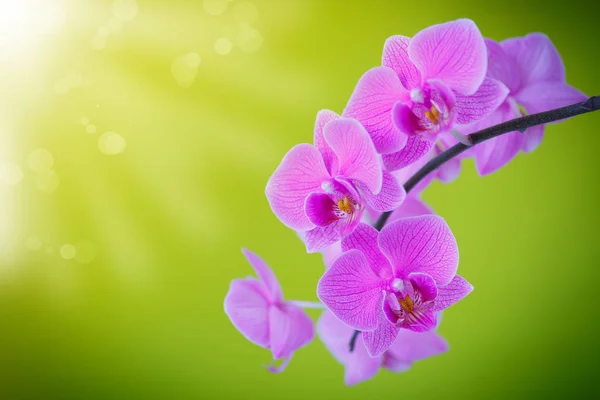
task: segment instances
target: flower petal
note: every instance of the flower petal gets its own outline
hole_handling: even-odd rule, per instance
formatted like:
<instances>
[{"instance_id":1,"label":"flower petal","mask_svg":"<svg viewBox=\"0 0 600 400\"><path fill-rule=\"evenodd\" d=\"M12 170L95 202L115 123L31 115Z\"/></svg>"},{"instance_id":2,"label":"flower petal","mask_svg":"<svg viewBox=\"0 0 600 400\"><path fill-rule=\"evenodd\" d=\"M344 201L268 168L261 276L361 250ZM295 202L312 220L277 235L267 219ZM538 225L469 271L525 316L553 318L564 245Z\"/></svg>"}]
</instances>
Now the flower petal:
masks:
<instances>
[{"instance_id":1,"label":"flower petal","mask_svg":"<svg viewBox=\"0 0 600 400\"><path fill-rule=\"evenodd\" d=\"M429 27L419 32L412 38L408 47L408 53L410 58L421 73L423 82L430 79L439 79L452 89L464 95L469 95L475 93L485 77L487 66L487 54L483 37L474 22L468 19L460 19L455 21Z\"/></svg>"},{"instance_id":2,"label":"flower petal","mask_svg":"<svg viewBox=\"0 0 600 400\"><path fill-rule=\"evenodd\" d=\"M338 114L332 111L324 109L319 111L316 118L314 130L314 145L321 153L327 170L331 173L332 166L337 163L337 159L333 151L326 142L323 136L324 127L327 123L341 117Z\"/></svg>"},{"instance_id":3,"label":"flower petal","mask_svg":"<svg viewBox=\"0 0 600 400\"><path fill-rule=\"evenodd\" d=\"M450 229L442 217L431 215L398 220L384 227L381 231L378 238L379 248L390 261L397 277L406 278L411 272L422 272L430 275L435 281L438 286L443 286L450 282L455 275L458 267L458 251L455 239Z\"/></svg>"},{"instance_id":4,"label":"flower petal","mask_svg":"<svg viewBox=\"0 0 600 400\"><path fill-rule=\"evenodd\" d=\"M514 97L525 109L530 114L543 112L581 102L589 98L584 94L566 83L556 82L539 82L525 87Z\"/></svg>"},{"instance_id":5,"label":"flower petal","mask_svg":"<svg viewBox=\"0 0 600 400\"><path fill-rule=\"evenodd\" d=\"M415 162L428 153L434 145L434 142L429 140L423 140L417 136L411 136L407 139L406 146L401 151L389 154L383 154L382 158L385 169L389 171L395 171L403 168Z\"/></svg>"},{"instance_id":6,"label":"flower petal","mask_svg":"<svg viewBox=\"0 0 600 400\"><path fill-rule=\"evenodd\" d=\"M488 115L498 108L505 100L509 92L508 88L498 80L486 78L475 94L468 96L457 94L455 109L457 113L456 123L460 124L469 124L481 119Z\"/></svg>"},{"instance_id":7,"label":"flower petal","mask_svg":"<svg viewBox=\"0 0 600 400\"><path fill-rule=\"evenodd\" d=\"M517 65L513 59L507 55L503 48L495 41L488 39L484 39L486 45L488 56L488 66L487 77L498 80L507 86L511 92L517 92L521 85L520 74Z\"/></svg>"},{"instance_id":8,"label":"flower petal","mask_svg":"<svg viewBox=\"0 0 600 400\"><path fill-rule=\"evenodd\" d=\"M246 249L242 249L242 252L251 265L265 287L267 289L268 297L272 303L277 303L283 300L282 290L276 276L264 260L254 253Z\"/></svg>"},{"instance_id":9,"label":"flower petal","mask_svg":"<svg viewBox=\"0 0 600 400\"><path fill-rule=\"evenodd\" d=\"M308 253L316 252L338 241L342 238L342 225L346 222L343 220L339 220L322 227L316 227L306 232L305 231L304 239L306 247ZM358 221L354 222L358 224Z\"/></svg>"},{"instance_id":10,"label":"flower petal","mask_svg":"<svg viewBox=\"0 0 600 400\"><path fill-rule=\"evenodd\" d=\"M342 242L342 251L345 252L355 249L360 250L367 260L372 270L379 276L385 279L392 277L392 269L386 257L381 252L379 249L377 239L379 232L374 228L361 222L356 228L353 233L346 237Z\"/></svg>"},{"instance_id":11,"label":"flower petal","mask_svg":"<svg viewBox=\"0 0 600 400\"><path fill-rule=\"evenodd\" d=\"M382 312L382 304L384 296L383 288L385 283L373 270L364 254L358 250L350 250L339 257L320 279L317 289L317 294L321 301L342 321L355 329L364 331L375 330L379 322L379 317Z\"/></svg>"},{"instance_id":12,"label":"flower petal","mask_svg":"<svg viewBox=\"0 0 600 400\"><path fill-rule=\"evenodd\" d=\"M419 71L410 59L408 53L408 47L410 42L410 38L398 35L388 38L385 42L382 59L382 65L390 68L394 70L398 76L404 88L409 90L418 86L421 82L421 75Z\"/></svg>"},{"instance_id":13,"label":"flower petal","mask_svg":"<svg viewBox=\"0 0 600 400\"><path fill-rule=\"evenodd\" d=\"M273 305L269 309L269 326L270 346L274 359L278 359L284 357L288 357L299 348L311 342L314 337L314 327L312 321L301 308L287 304L278 306Z\"/></svg>"},{"instance_id":14,"label":"flower petal","mask_svg":"<svg viewBox=\"0 0 600 400\"><path fill-rule=\"evenodd\" d=\"M394 70L384 67L376 67L366 72L359 81L344 111L342 116L356 119L365 127L372 139L378 153L389 153L399 151L405 144L407 138L394 127L391 117L391 111L394 104L399 101L410 97Z\"/></svg>"},{"instance_id":15,"label":"flower petal","mask_svg":"<svg viewBox=\"0 0 600 400\"><path fill-rule=\"evenodd\" d=\"M373 193L377 194L381 190L382 180L382 167L373 143L369 135L362 125L357 120L346 118L342 118L329 122L324 129L324 139L336 155L339 163L337 168L333 168L333 175L340 176L350 180L357 180L363 182Z\"/></svg>"},{"instance_id":16,"label":"flower petal","mask_svg":"<svg viewBox=\"0 0 600 400\"><path fill-rule=\"evenodd\" d=\"M437 317L435 313L431 310L426 310L428 311L420 312L417 314L410 314L407 318L407 320L413 318L415 319L410 320L409 323L402 325L403 328L410 330L414 332L424 332L433 329L437 326Z\"/></svg>"},{"instance_id":17,"label":"flower petal","mask_svg":"<svg viewBox=\"0 0 600 400\"><path fill-rule=\"evenodd\" d=\"M425 202L425 201L415 196L408 196L401 206L393 212L388 220L388 224L396 220L403 218L419 216L423 215L436 214Z\"/></svg>"},{"instance_id":18,"label":"flower petal","mask_svg":"<svg viewBox=\"0 0 600 400\"><path fill-rule=\"evenodd\" d=\"M268 313L269 303L265 295L264 290L260 282L252 278L247 279L237 279L232 281L228 292L225 298L224 307L226 313L235 327L251 342L262 347L269 348L269 336Z\"/></svg>"},{"instance_id":19,"label":"flower petal","mask_svg":"<svg viewBox=\"0 0 600 400\"><path fill-rule=\"evenodd\" d=\"M521 79L521 88L536 82L548 81L565 82L565 72L562 60L557 50L551 41L546 35L539 33L533 33L523 37L508 39L500 43L501 46L509 57L516 63Z\"/></svg>"},{"instance_id":20,"label":"flower petal","mask_svg":"<svg viewBox=\"0 0 600 400\"><path fill-rule=\"evenodd\" d=\"M381 191L376 195L371 192L365 185L360 182L355 182L355 186L361 191L369 207L377 211L391 211L399 207L406 197L406 193L403 187L391 173L384 171Z\"/></svg>"},{"instance_id":21,"label":"flower petal","mask_svg":"<svg viewBox=\"0 0 600 400\"><path fill-rule=\"evenodd\" d=\"M397 339L388 350L385 356L384 366L392 371L401 372L406 363L410 364L445 352L450 348L447 343L435 330L419 333L403 329L399 332Z\"/></svg>"},{"instance_id":22,"label":"flower petal","mask_svg":"<svg viewBox=\"0 0 600 400\"><path fill-rule=\"evenodd\" d=\"M292 148L284 157L282 161L268 181L266 189L266 196L275 215L287 226L296 230L307 230L315 227L304 213L304 203L309 194L313 192L322 192L321 183L330 177L327 171L320 152L313 146L306 144L299 144Z\"/></svg>"},{"instance_id":23,"label":"flower petal","mask_svg":"<svg viewBox=\"0 0 600 400\"><path fill-rule=\"evenodd\" d=\"M337 218L334 212L335 203L328 194L322 193L312 193L306 198L305 207L305 212L309 220L318 227L323 227L337 220Z\"/></svg>"},{"instance_id":24,"label":"flower petal","mask_svg":"<svg viewBox=\"0 0 600 400\"><path fill-rule=\"evenodd\" d=\"M398 102L394 104L392 111L392 120L396 128L401 132L409 137L414 136L419 134L419 131L423 130L423 129L417 116L413 112L411 107L406 104L402 102Z\"/></svg>"},{"instance_id":25,"label":"flower petal","mask_svg":"<svg viewBox=\"0 0 600 400\"><path fill-rule=\"evenodd\" d=\"M423 301L425 302L433 300L437 297L438 293L438 289L433 279L430 275L423 273L410 273L408 278L412 285L415 291L418 291L422 297Z\"/></svg>"},{"instance_id":26,"label":"flower petal","mask_svg":"<svg viewBox=\"0 0 600 400\"><path fill-rule=\"evenodd\" d=\"M456 275L452 281L448 285L438 288L438 293L433 306L433 311L440 311L449 307L467 296L473 289L472 285L459 275Z\"/></svg>"},{"instance_id":27,"label":"flower petal","mask_svg":"<svg viewBox=\"0 0 600 400\"><path fill-rule=\"evenodd\" d=\"M323 261L327 270L333 263L342 253L341 240L328 246L321 250L321 254L323 255Z\"/></svg>"},{"instance_id":28,"label":"flower petal","mask_svg":"<svg viewBox=\"0 0 600 400\"><path fill-rule=\"evenodd\" d=\"M376 330L367 332L362 332L361 335L368 354L372 357L376 357L382 355L393 344L397 337L400 329L390 322L388 321L386 317L383 317L380 322Z\"/></svg>"},{"instance_id":29,"label":"flower petal","mask_svg":"<svg viewBox=\"0 0 600 400\"><path fill-rule=\"evenodd\" d=\"M531 127L526 130L524 134L524 141L522 149L525 153L529 153L533 151L540 145L543 138L545 125L540 125Z\"/></svg>"},{"instance_id":30,"label":"flower petal","mask_svg":"<svg viewBox=\"0 0 600 400\"><path fill-rule=\"evenodd\" d=\"M321 316L317 324L317 332L321 340L337 361L345 366L345 371L344 380L346 385L351 386L372 378L377 374L384 357L377 357L373 358L369 356L361 340L357 340L354 351L350 352L349 347L349 343L355 331L346 325L337 318L334 314L327 310Z\"/></svg>"}]
</instances>

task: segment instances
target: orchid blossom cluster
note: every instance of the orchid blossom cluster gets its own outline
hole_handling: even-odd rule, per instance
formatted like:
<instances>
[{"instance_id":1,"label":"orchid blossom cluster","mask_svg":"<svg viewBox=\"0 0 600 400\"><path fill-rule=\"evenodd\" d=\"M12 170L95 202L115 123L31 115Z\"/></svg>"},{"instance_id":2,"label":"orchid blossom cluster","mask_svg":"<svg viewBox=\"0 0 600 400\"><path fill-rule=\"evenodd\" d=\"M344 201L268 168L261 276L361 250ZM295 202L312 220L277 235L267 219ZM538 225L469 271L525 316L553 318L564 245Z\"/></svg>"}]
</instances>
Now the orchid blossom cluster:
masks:
<instances>
[{"instance_id":1,"label":"orchid blossom cluster","mask_svg":"<svg viewBox=\"0 0 600 400\"><path fill-rule=\"evenodd\" d=\"M456 240L448 224L420 199L420 193L435 179L450 183L459 173L461 158L474 157L478 172L483 176L499 169L521 152L531 152L542 142L544 124L494 137L474 147L468 134L529 114L535 114L586 100L586 96L566 83L563 63L551 41L543 33L497 42L484 38L473 21L462 19L423 29L413 37L391 36L383 47L382 65L367 71L359 80L341 116L327 109L317 113L313 144L297 144L284 157L266 185L266 198L279 221L299 234L309 253L322 252L326 269L317 286L318 306L325 308L316 326L319 339L345 368L345 384L352 385L373 377L381 367L397 372L405 371L416 361L445 352L449 346L437 332L442 311L466 297L474 287L457 273L459 257ZM275 275L263 260L248 250L243 252L259 278L234 279L225 299L225 311L236 328L250 341L271 351L274 359L285 359L279 367L268 366L273 373L283 370L296 350L314 340L314 324L302 308L315 307L315 303L285 300ZM459 142L470 148L429 174L407 193L402 183L440 153Z\"/></svg>"}]
</instances>

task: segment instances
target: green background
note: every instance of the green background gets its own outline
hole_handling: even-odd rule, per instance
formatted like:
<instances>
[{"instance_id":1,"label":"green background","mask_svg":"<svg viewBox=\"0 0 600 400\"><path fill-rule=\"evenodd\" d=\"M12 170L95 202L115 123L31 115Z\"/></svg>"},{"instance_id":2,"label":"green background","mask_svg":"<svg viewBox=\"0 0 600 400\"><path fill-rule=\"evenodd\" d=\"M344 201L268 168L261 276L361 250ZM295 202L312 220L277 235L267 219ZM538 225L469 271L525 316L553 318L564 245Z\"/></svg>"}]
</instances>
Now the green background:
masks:
<instances>
[{"instance_id":1,"label":"green background","mask_svg":"<svg viewBox=\"0 0 600 400\"><path fill-rule=\"evenodd\" d=\"M307 255L299 239L273 216L264 195L265 183L287 150L299 142L311 142L315 113L324 107L341 112L360 74L379 63L384 39L394 34L411 35L430 25L462 17L473 18L485 36L500 40L537 31L550 35L564 59L569 83L588 94L600 94L598 75L598 3L531 1L442 1L256 0L236 8L236 0L220 15L207 14L202 1L137 0L138 10L108 36L105 47L95 39L111 19L111 1L46 0L62 7L66 19L55 31L32 39L0 62L0 159L9 183L0 184L0 399L198 399L202 398L283 399L591 398L600 396L597 381L600 368L596 312L599 263L598 159L600 114L588 114L547 128L544 143L531 155L522 154L499 172L481 179L471 161L465 162L460 178L451 185L435 183L423 196L454 230L461 254L460 273L476 287L470 296L446 312L440 331L452 346L449 353L418 363L404 375L381 371L375 379L352 388L343 386L343 369L318 341L296 353L287 371L272 376L260 366L271 361L269 352L246 341L223 313L223 302L230 280L252 274L239 249L244 246L262 255L277 273L288 299L316 300L315 285L324 269L319 255ZM193 51L202 58L193 82L194 70L180 85L172 72L172 62ZM127 141L123 153L108 156L99 150L98 139L105 131L116 132ZM29 153L42 147L53 155L52 172L31 171ZM228 55L215 53L216 38L231 38L233 47ZM82 117L98 128L96 133L86 133ZM255 29L250 39L238 38L241 29Z\"/></svg>"}]
</instances>

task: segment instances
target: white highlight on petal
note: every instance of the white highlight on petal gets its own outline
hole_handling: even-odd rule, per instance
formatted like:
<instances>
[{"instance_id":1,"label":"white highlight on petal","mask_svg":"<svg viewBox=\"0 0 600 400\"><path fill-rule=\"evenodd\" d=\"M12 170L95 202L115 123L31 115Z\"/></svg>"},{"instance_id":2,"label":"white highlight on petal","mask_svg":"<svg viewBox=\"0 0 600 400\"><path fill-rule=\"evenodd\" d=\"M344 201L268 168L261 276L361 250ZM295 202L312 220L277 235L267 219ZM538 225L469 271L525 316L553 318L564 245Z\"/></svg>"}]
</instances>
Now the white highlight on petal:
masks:
<instances>
[{"instance_id":1,"label":"white highlight on petal","mask_svg":"<svg viewBox=\"0 0 600 400\"><path fill-rule=\"evenodd\" d=\"M402 280L397 278L395 278L392 283L391 286L394 290L400 292L404 290L404 284Z\"/></svg>"},{"instance_id":2,"label":"white highlight on petal","mask_svg":"<svg viewBox=\"0 0 600 400\"><path fill-rule=\"evenodd\" d=\"M325 192L329 194L333 194L334 193L333 184L329 181L324 181L323 183L322 181L321 187L324 191Z\"/></svg>"},{"instance_id":3,"label":"white highlight on petal","mask_svg":"<svg viewBox=\"0 0 600 400\"><path fill-rule=\"evenodd\" d=\"M425 94L421 88L415 88L410 91L410 97L413 102L422 104L423 103L424 103Z\"/></svg>"}]
</instances>

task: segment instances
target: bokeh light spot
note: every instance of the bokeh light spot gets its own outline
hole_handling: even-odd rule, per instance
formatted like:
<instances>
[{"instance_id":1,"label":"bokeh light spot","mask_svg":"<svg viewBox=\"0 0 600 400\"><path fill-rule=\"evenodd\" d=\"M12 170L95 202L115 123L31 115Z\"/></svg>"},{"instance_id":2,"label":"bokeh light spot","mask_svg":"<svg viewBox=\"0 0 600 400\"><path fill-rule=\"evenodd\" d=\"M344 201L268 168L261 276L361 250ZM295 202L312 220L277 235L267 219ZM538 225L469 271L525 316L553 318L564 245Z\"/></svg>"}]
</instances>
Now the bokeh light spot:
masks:
<instances>
[{"instance_id":1,"label":"bokeh light spot","mask_svg":"<svg viewBox=\"0 0 600 400\"><path fill-rule=\"evenodd\" d=\"M259 13L255 5L250 1L243 1L235 3L233 7L233 11L234 19L239 23L247 23L251 24L256 22L259 17Z\"/></svg>"},{"instance_id":2,"label":"bokeh light spot","mask_svg":"<svg viewBox=\"0 0 600 400\"><path fill-rule=\"evenodd\" d=\"M21 169L17 164L5 162L0 165L0 181L4 184L8 186L14 186L21 182L23 178L23 173Z\"/></svg>"},{"instance_id":3,"label":"bokeh light spot","mask_svg":"<svg viewBox=\"0 0 600 400\"><path fill-rule=\"evenodd\" d=\"M111 7L111 11L115 17L122 21L129 21L133 20L136 16L138 12L138 5L136 0L114 0L114 1Z\"/></svg>"},{"instance_id":4,"label":"bokeh light spot","mask_svg":"<svg viewBox=\"0 0 600 400\"><path fill-rule=\"evenodd\" d=\"M101 152L108 155L115 155L121 153L125 150L127 144L125 139L120 135L114 132L105 132L99 137L98 142L98 146Z\"/></svg>"},{"instance_id":5,"label":"bokeh light spot","mask_svg":"<svg viewBox=\"0 0 600 400\"><path fill-rule=\"evenodd\" d=\"M228 4L227 0L203 0L203 6L206 12L212 15L218 15L223 14L226 10L228 6Z\"/></svg>"},{"instance_id":6,"label":"bokeh light spot","mask_svg":"<svg viewBox=\"0 0 600 400\"><path fill-rule=\"evenodd\" d=\"M197 68L201 62L200 56L196 53L189 53L184 56L177 58L172 62L171 69L171 73L179 85L183 87L190 87L194 83L197 73Z\"/></svg>"},{"instance_id":7,"label":"bokeh light spot","mask_svg":"<svg viewBox=\"0 0 600 400\"><path fill-rule=\"evenodd\" d=\"M85 240L76 243L75 246L76 250L75 261L82 263L89 263L95 258L96 254L96 246L92 242Z\"/></svg>"},{"instance_id":8,"label":"bokeh light spot","mask_svg":"<svg viewBox=\"0 0 600 400\"><path fill-rule=\"evenodd\" d=\"M216 53L221 55L225 55L229 54L232 48L232 44L230 40L226 38L220 38L218 39L217 39L214 46Z\"/></svg>"},{"instance_id":9,"label":"bokeh light spot","mask_svg":"<svg viewBox=\"0 0 600 400\"><path fill-rule=\"evenodd\" d=\"M44 149L36 149L31 152L28 156L27 161L28 166L32 171L39 172L47 171L51 169L54 163L54 158L52 154L48 150Z\"/></svg>"},{"instance_id":10,"label":"bokeh light spot","mask_svg":"<svg viewBox=\"0 0 600 400\"><path fill-rule=\"evenodd\" d=\"M86 126L86 133L91 134L95 134L97 131L97 127L95 125L91 125L91 124Z\"/></svg>"},{"instance_id":11,"label":"bokeh light spot","mask_svg":"<svg viewBox=\"0 0 600 400\"><path fill-rule=\"evenodd\" d=\"M60 249L60 253L61 257L67 260L73 259L76 255L76 250L75 246L69 243L63 245Z\"/></svg>"},{"instance_id":12,"label":"bokeh light spot","mask_svg":"<svg viewBox=\"0 0 600 400\"><path fill-rule=\"evenodd\" d=\"M36 251L41 249L43 244L41 239L36 235L30 235L26 240L25 245L28 249L32 251Z\"/></svg>"},{"instance_id":13,"label":"bokeh light spot","mask_svg":"<svg viewBox=\"0 0 600 400\"><path fill-rule=\"evenodd\" d=\"M259 50L262 45L263 38L259 31L249 26L244 24L240 29L236 39L236 43L241 50L247 53L251 53Z\"/></svg>"}]
</instances>

